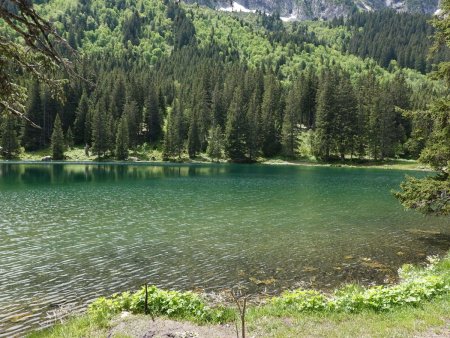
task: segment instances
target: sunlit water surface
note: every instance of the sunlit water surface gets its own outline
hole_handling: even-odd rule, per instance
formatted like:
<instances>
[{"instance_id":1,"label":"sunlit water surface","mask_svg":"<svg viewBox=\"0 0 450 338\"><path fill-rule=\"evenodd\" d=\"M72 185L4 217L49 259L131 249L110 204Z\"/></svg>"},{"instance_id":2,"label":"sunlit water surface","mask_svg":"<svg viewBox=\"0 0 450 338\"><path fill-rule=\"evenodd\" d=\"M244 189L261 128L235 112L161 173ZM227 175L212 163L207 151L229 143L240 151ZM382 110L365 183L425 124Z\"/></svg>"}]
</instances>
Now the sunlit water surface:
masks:
<instances>
[{"instance_id":1,"label":"sunlit water surface","mask_svg":"<svg viewBox=\"0 0 450 338\"><path fill-rule=\"evenodd\" d=\"M167 289L218 291L239 284L247 286L250 292L278 292L282 289L301 286L331 289L345 282L384 283L396 280L396 270L405 262L424 262L426 255L441 254L449 249L450 222L448 218L426 218L416 213L405 211L390 193L404 178L405 172L383 170L285 166L241 165L114 165L0 164L0 337L18 335L47 323L55 310L80 308L96 297L138 287L147 281ZM424 176L418 172L408 172L415 176Z\"/></svg>"}]
</instances>

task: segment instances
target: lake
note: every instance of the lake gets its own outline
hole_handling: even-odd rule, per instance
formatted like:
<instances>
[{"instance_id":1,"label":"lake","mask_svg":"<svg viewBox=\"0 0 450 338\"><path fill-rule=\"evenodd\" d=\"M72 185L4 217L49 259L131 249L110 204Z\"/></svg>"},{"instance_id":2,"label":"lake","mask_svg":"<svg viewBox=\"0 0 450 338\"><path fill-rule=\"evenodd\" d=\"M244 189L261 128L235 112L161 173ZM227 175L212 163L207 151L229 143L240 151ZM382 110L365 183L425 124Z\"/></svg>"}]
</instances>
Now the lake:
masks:
<instances>
[{"instance_id":1,"label":"lake","mask_svg":"<svg viewBox=\"0 0 450 338\"><path fill-rule=\"evenodd\" d=\"M146 282L168 289L218 291L240 284L248 288L248 292L277 293L286 288L311 287L330 290L345 282L384 283L395 281L397 269L405 262L423 263L427 255L442 254L449 249L450 223L448 218L427 218L417 213L405 210L391 194L391 189L397 189L406 172L396 170L287 166L217 164L213 165L27 164L2 163L0 167L0 337L9 337L46 324L56 311L79 309L96 297L135 288ZM414 176L424 176L423 172L407 172Z\"/></svg>"}]
</instances>

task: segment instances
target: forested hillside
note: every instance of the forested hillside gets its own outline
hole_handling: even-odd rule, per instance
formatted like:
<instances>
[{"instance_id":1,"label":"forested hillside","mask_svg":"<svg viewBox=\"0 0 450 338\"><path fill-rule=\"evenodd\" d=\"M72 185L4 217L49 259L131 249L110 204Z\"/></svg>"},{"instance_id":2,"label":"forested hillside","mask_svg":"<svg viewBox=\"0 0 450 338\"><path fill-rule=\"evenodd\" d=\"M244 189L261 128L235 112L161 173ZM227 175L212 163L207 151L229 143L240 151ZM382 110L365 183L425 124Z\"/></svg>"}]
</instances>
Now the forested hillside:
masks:
<instances>
[{"instance_id":1,"label":"forested hillside","mask_svg":"<svg viewBox=\"0 0 450 338\"><path fill-rule=\"evenodd\" d=\"M391 61L395 60L400 67L415 69L423 73L432 71L432 65L449 59L450 55L448 49L444 47L431 57L429 52L432 42L430 37L433 33L433 28L429 23L431 16L405 13L398 14L390 10L385 10L376 12L354 12L345 22L342 18L338 20L333 20L332 26L337 27L344 25L352 32L346 40L344 46L344 50L364 58L369 57L374 59L385 68L389 67Z\"/></svg>"},{"instance_id":2,"label":"forested hillside","mask_svg":"<svg viewBox=\"0 0 450 338\"><path fill-rule=\"evenodd\" d=\"M196 156L205 152L212 159L224 158L236 161L254 161L261 157L285 156L289 157L312 156L325 160L349 157L382 159L395 156L418 157L432 125L427 117L411 119L402 115L401 109L425 108L429 101L443 90L441 85L414 70L401 68L405 66L428 72L433 65L425 59L425 38L432 31L422 16L408 17L390 12L380 12L378 17L356 14L346 21L283 23L278 15L223 13L195 5L177 4L168 0L62 1L41 1L40 12L51 18L58 30L78 53L74 66L80 77L71 79L65 86L65 99L62 103L54 98L44 83L29 82L27 116L43 129L38 129L13 117L4 118L2 125L2 146L5 157L14 157L20 152L19 143L27 152L49 147L52 139L59 143L63 134L65 146L86 145L100 157L113 157L124 160L133 152L146 159L145 151L149 149L161 150L165 159ZM380 42L365 36L376 31L381 36L391 36L381 45L398 47L393 54L379 56L380 52L373 47ZM378 18L391 22L405 20L409 23L420 17L411 29L393 26L387 34L384 27L377 28L372 24ZM415 43L403 45L391 37L396 32L399 38L411 39L416 34L421 38ZM365 50L356 50L354 46L365 45ZM399 55L415 55L410 60Z\"/></svg>"}]
</instances>

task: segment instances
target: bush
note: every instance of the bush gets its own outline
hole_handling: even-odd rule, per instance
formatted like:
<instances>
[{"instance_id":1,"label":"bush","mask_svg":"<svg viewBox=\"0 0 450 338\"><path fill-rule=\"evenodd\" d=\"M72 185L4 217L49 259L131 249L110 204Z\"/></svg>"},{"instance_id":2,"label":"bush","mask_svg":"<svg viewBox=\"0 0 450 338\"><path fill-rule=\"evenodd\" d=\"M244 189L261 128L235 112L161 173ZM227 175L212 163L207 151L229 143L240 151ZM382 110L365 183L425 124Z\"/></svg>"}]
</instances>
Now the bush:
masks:
<instances>
[{"instance_id":1,"label":"bush","mask_svg":"<svg viewBox=\"0 0 450 338\"><path fill-rule=\"evenodd\" d=\"M274 297L270 303L279 308L298 311L326 311L349 312L359 312L365 310L384 311L389 310L395 307L409 305L417 305L422 302L430 300L437 297L450 294L450 254L442 260L435 257L429 257L430 264L425 268L419 268L408 265L403 266L399 271L399 275L402 281L398 284L389 286L377 286L368 288L364 288L353 285L348 285L343 288L338 290L330 297L316 291L308 290L297 290L285 292L279 297Z\"/></svg>"},{"instance_id":2,"label":"bush","mask_svg":"<svg viewBox=\"0 0 450 338\"><path fill-rule=\"evenodd\" d=\"M223 323L234 319L234 313L231 309L224 307L209 307L199 295L191 292L165 291L154 286L150 286L147 291L148 296L147 313L156 316L167 316L171 318L192 320L201 323ZM115 294L108 298L102 297L93 302L89 308L89 313L100 317L112 316L123 311L128 311L134 314L141 314L145 313L145 287L135 293L125 292L121 294Z\"/></svg>"}]
</instances>

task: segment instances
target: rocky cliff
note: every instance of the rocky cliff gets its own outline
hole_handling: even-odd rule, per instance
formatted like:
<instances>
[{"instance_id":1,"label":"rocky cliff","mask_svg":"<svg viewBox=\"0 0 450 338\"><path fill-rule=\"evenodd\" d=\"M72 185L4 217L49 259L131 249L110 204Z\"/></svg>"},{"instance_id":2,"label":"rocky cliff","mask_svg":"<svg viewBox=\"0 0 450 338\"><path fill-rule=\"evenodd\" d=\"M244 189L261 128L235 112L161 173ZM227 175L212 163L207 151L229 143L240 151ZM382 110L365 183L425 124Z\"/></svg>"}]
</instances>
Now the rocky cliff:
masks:
<instances>
[{"instance_id":1,"label":"rocky cliff","mask_svg":"<svg viewBox=\"0 0 450 338\"><path fill-rule=\"evenodd\" d=\"M431 14L438 10L439 0L240 0L236 1L222 0L189 0L186 2L197 2L203 5L207 5L218 9L230 11L254 11L258 10L270 13L279 12L282 17L286 20L296 20L320 18L325 19L346 15L356 8L366 11L372 11L390 8L400 12L414 12Z\"/></svg>"}]
</instances>

